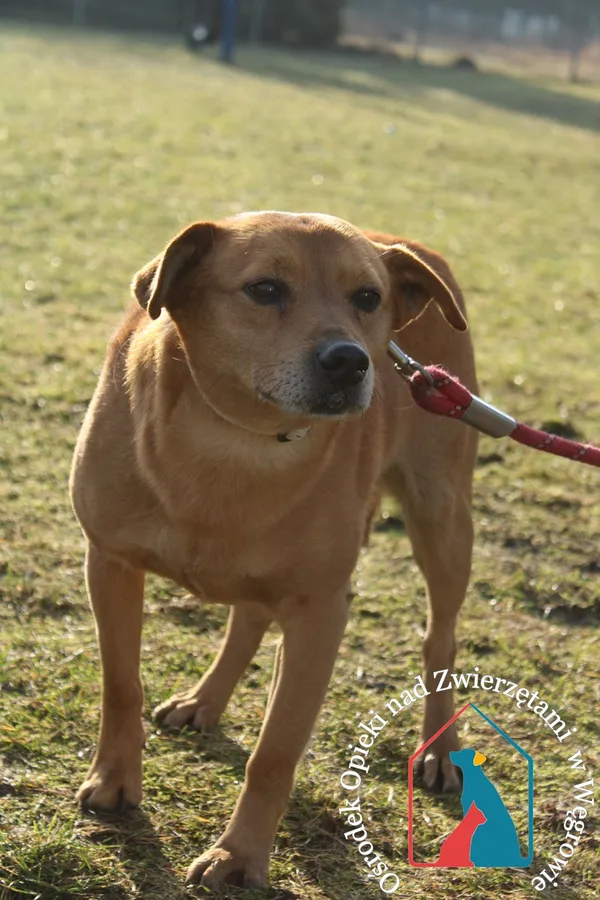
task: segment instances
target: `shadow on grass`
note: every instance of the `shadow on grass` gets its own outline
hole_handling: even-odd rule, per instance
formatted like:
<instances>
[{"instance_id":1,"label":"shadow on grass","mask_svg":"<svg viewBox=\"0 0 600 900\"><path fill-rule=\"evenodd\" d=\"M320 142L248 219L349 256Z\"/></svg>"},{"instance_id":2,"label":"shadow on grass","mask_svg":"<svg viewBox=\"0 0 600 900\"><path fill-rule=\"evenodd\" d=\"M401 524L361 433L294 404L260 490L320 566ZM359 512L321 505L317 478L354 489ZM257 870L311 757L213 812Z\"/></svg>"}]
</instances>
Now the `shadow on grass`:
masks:
<instances>
[{"instance_id":1,"label":"shadow on grass","mask_svg":"<svg viewBox=\"0 0 600 900\"><path fill-rule=\"evenodd\" d=\"M317 52L251 47L240 45L236 53L235 61L237 70L261 77L302 86L340 89L372 97L416 99L425 91L437 89L464 95L479 102L511 112L535 116L566 125L600 132L600 100L573 94L539 81L535 83L515 75L459 69L452 65L423 64L388 53L368 53L343 51ZM182 37L173 34L120 31L112 29L82 29L44 21L43 16L36 22L18 16L7 19L13 27L30 29L50 42L57 38L72 37L74 43L108 36L133 52L150 45L157 55L175 47L183 48ZM219 48L202 51L201 59L215 62Z\"/></svg>"},{"instance_id":2,"label":"shadow on grass","mask_svg":"<svg viewBox=\"0 0 600 900\"><path fill-rule=\"evenodd\" d=\"M368 871L356 848L356 842L344 839L344 832L350 828L340 816L334 814L304 786L295 788L283 820L286 833L276 837L276 853L300 859L304 877L329 898L362 897L365 891L365 882ZM310 892L301 897L311 897Z\"/></svg>"},{"instance_id":3,"label":"shadow on grass","mask_svg":"<svg viewBox=\"0 0 600 900\"><path fill-rule=\"evenodd\" d=\"M340 893L340 872L343 868L343 886L350 891L350 896L360 896L360 889L364 889L364 875L358 855L353 853L354 844L345 840L343 834L346 827L344 820L331 812L326 803L316 799L312 791L307 789L305 784L299 784L294 789L275 841L274 857L288 858L292 856L299 861L303 877L328 896L333 897L346 896ZM200 733L189 730L167 734L177 747L193 749L201 761L225 764L242 784L249 753L219 727ZM274 885L269 892L255 892L259 900L306 900L307 894L298 895L293 892ZM147 831L151 823L142 821L141 841L147 840ZM230 896L254 899L254 892L234 893ZM157 875L165 878L169 875L158 856L160 869ZM169 893L169 900L188 895ZM218 897L229 897L228 889L224 888ZM131 877L137 882L136 872L131 871ZM164 887L170 886L165 879Z\"/></svg>"},{"instance_id":4,"label":"shadow on grass","mask_svg":"<svg viewBox=\"0 0 600 900\"><path fill-rule=\"evenodd\" d=\"M600 131L600 101L586 97L578 96L538 83L533 83L512 75L459 70L451 66L427 65L388 56L379 58L368 55L336 53L325 54L275 51L257 52L250 51L239 54L239 67L258 76L294 83L299 86L336 88L374 97L416 97L425 90L437 89L461 94L477 101L512 112L536 116L567 125L594 131Z\"/></svg>"},{"instance_id":5,"label":"shadow on grass","mask_svg":"<svg viewBox=\"0 0 600 900\"><path fill-rule=\"evenodd\" d=\"M163 852L161 839L147 814L142 810L137 809L122 815L103 813L85 813L83 829L87 840L95 844L104 844L111 848L118 847L120 860L140 896L163 896L173 900L183 900L188 896L181 881L176 875L170 862ZM114 898L120 897L119 893L115 892Z\"/></svg>"},{"instance_id":6,"label":"shadow on grass","mask_svg":"<svg viewBox=\"0 0 600 900\"><path fill-rule=\"evenodd\" d=\"M278 886L276 874L273 887L266 891L245 891L225 886L210 895L219 900L304 900L313 895L309 884L333 900L364 896L368 872L354 842L343 838L347 827L344 819L331 809L331 801L320 798L304 782L294 789L275 842L273 861L296 859L303 885L301 894ZM149 817L139 809L122 816L107 814L86 814L82 831L88 841L118 850L120 860L140 896L185 900L206 895L202 888L186 887L177 875L163 850L163 844ZM242 776L249 754L220 729L203 734L187 731L171 736L179 745L194 749L205 760L228 764L237 776ZM379 848L393 871L402 877L413 871L408 867L405 835L399 835L393 843L383 840ZM524 879L529 881L532 871L540 871L546 862L542 856L535 856L531 869L502 871L502 889L522 889ZM460 819L460 801L457 795L436 795L436 803L456 818ZM578 890L562 885L556 895L559 900L580 900ZM126 894L119 888L114 892L93 894L108 900L125 900ZM407 759L400 749L399 768L389 780L396 781L405 770ZM385 826L384 811L371 810L371 818ZM56 900L74 896L68 893L48 895Z\"/></svg>"},{"instance_id":7,"label":"shadow on grass","mask_svg":"<svg viewBox=\"0 0 600 900\"><path fill-rule=\"evenodd\" d=\"M163 852L161 839L148 816L141 810L134 810L125 815L107 814L88 814L87 839L96 844L103 844L112 849L119 847L119 859L135 889L136 896L144 897L163 898L170 900L187 900L194 897L213 897L217 900L235 900L240 897L246 900L296 900L293 893L275 888L263 891L241 890L235 887L224 886L220 889L208 892L206 888L185 885L183 879L177 876L170 862ZM128 895L119 890L106 896L108 900L125 900Z\"/></svg>"}]
</instances>

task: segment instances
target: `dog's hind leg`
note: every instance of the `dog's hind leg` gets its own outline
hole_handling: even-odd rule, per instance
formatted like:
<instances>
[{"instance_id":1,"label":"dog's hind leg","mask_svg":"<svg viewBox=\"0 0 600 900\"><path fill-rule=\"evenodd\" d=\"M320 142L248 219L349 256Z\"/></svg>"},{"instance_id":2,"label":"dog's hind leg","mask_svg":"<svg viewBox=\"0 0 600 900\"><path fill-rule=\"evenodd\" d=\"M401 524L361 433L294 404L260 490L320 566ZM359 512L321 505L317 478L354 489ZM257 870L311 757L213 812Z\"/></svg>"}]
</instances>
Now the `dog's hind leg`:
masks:
<instances>
[{"instance_id":1,"label":"dog's hind leg","mask_svg":"<svg viewBox=\"0 0 600 900\"><path fill-rule=\"evenodd\" d=\"M245 602L231 607L225 638L215 659L200 681L188 691L173 696L154 710L154 717L167 728L179 728L186 726L198 728L216 725L225 709L234 689L256 652L271 620L266 608L258 603Z\"/></svg>"},{"instance_id":2,"label":"dog's hind leg","mask_svg":"<svg viewBox=\"0 0 600 900\"><path fill-rule=\"evenodd\" d=\"M386 486L401 503L415 559L426 581L428 605L427 627L423 650L425 682L430 694L426 696L422 736L422 744L433 736L454 714L452 690L436 691L434 672L446 669L452 672L455 658L455 630L458 614L465 596L470 575L473 540L473 529L471 513L471 479L476 447L476 434L457 423L440 423L438 453L429 460L423 455L409 466L392 470L386 478ZM439 785L443 791L458 790L460 785L458 774L448 755L450 751L460 748L456 731L452 724L428 749L418 763L425 786L431 789Z\"/></svg>"}]
</instances>

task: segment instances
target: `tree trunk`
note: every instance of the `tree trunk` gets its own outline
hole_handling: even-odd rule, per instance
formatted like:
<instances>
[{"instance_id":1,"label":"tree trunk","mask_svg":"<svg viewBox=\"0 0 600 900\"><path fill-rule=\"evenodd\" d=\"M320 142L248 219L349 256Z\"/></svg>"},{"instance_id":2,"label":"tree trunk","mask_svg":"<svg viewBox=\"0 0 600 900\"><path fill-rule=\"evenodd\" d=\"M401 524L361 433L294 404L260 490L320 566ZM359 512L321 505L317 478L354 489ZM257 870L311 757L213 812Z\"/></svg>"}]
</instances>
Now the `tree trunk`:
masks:
<instances>
[{"instance_id":1,"label":"tree trunk","mask_svg":"<svg viewBox=\"0 0 600 900\"><path fill-rule=\"evenodd\" d=\"M262 40L266 0L253 0L249 31L249 39L252 43L259 44Z\"/></svg>"},{"instance_id":2,"label":"tree trunk","mask_svg":"<svg viewBox=\"0 0 600 900\"><path fill-rule=\"evenodd\" d=\"M592 29L591 12L583 9L579 6L580 0L567 0L567 22L570 33L569 64L569 71L568 75L570 82L575 83L579 81L580 75L580 67L582 52L590 37L590 33Z\"/></svg>"},{"instance_id":3,"label":"tree trunk","mask_svg":"<svg viewBox=\"0 0 600 900\"><path fill-rule=\"evenodd\" d=\"M86 21L86 14L87 0L73 0L73 24L78 27L85 27Z\"/></svg>"},{"instance_id":4,"label":"tree trunk","mask_svg":"<svg viewBox=\"0 0 600 900\"><path fill-rule=\"evenodd\" d=\"M413 58L415 62L419 62L421 52L425 45L427 40L430 17L430 5L426 2L421 2L418 7L414 41L413 48Z\"/></svg>"},{"instance_id":5,"label":"tree trunk","mask_svg":"<svg viewBox=\"0 0 600 900\"><path fill-rule=\"evenodd\" d=\"M576 35L572 42L569 57L569 81L576 84L579 80L580 64L581 59L582 43Z\"/></svg>"}]
</instances>

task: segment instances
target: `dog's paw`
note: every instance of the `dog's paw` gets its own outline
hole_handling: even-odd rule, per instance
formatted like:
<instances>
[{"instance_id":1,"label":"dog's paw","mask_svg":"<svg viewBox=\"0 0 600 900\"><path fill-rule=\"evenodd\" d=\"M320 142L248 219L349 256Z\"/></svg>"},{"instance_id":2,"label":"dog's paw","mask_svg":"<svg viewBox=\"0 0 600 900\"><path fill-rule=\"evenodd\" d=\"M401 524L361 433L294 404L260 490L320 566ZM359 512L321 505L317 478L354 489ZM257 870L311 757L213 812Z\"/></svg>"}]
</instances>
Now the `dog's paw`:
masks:
<instances>
[{"instance_id":1,"label":"dog's paw","mask_svg":"<svg viewBox=\"0 0 600 900\"><path fill-rule=\"evenodd\" d=\"M179 695L174 695L165 702L156 707L153 712L153 717L161 726L169 729L178 730L186 726L197 729L213 727L217 725L223 710L219 708L207 698L195 693L187 693Z\"/></svg>"},{"instance_id":2,"label":"dog's paw","mask_svg":"<svg viewBox=\"0 0 600 900\"><path fill-rule=\"evenodd\" d=\"M458 739L450 735L443 735L447 739L442 742L435 741L415 761L413 772L428 791L440 791L447 794L460 791L462 784L458 770L450 758L450 751L459 749Z\"/></svg>"},{"instance_id":3,"label":"dog's paw","mask_svg":"<svg viewBox=\"0 0 600 900\"><path fill-rule=\"evenodd\" d=\"M457 769L449 758L449 753L438 750L432 744L415 762L415 773L427 790L449 793L461 791L461 780Z\"/></svg>"},{"instance_id":4,"label":"dog's paw","mask_svg":"<svg viewBox=\"0 0 600 900\"><path fill-rule=\"evenodd\" d=\"M126 769L122 764L98 762L93 766L76 794L76 799L84 808L102 811L117 811L122 812L139 805L142 797L142 779L141 766Z\"/></svg>"},{"instance_id":5,"label":"dog's paw","mask_svg":"<svg viewBox=\"0 0 600 900\"><path fill-rule=\"evenodd\" d=\"M193 861L187 872L186 883L200 884L207 887L212 888L225 884L248 888L268 888L268 860L255 861L250 857L246 857L240 854L228 851L223 847L215 846Z\"/></svg>"}]
</instances>

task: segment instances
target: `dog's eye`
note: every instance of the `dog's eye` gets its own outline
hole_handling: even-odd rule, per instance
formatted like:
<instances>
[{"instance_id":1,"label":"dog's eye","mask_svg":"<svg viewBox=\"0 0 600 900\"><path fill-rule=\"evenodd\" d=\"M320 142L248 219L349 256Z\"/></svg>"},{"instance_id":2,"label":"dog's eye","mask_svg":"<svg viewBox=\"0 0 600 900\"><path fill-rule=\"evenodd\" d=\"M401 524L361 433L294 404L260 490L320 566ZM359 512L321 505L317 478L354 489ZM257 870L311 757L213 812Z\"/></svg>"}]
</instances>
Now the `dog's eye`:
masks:
<instances>
[{"instance_id":1,"label":"dog's eye","mask_svg":"<svg viewBox=\"0 0 600 900\"><path fill-rule=\"evenodd\" d=\"M287 287L281 282L274 280L262 280L253 283L247 284L244 288L245 293L253 300L263 305L277 305L281 306L287 298L288 292Z\"/></svg>"},{"instance_id":2,"label":"dog's eye","mask_svg":"<svg viewBox=\"0 0 600 900\"><path fill-rule=\"evenodd\" d=\"M376 310L381 301L381 295L377 290L370 288L364 288L355 292L351 297L351 301L356 308L364 312L372 312Z\"/></svg>"}]
</instances>

